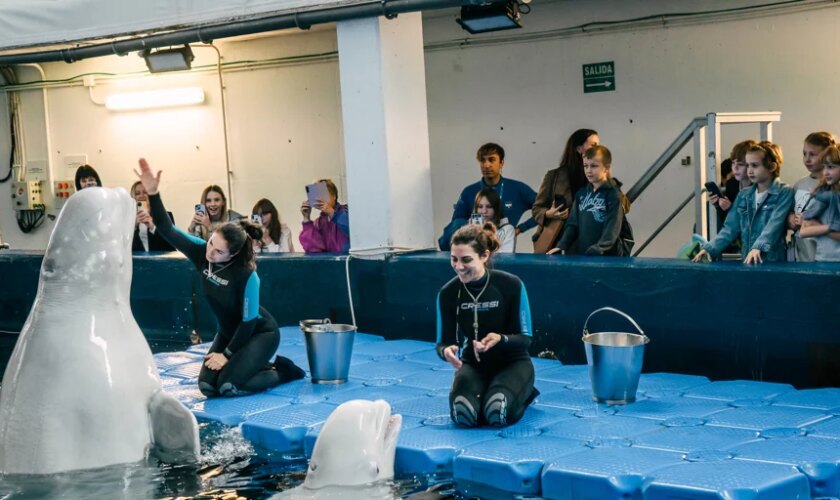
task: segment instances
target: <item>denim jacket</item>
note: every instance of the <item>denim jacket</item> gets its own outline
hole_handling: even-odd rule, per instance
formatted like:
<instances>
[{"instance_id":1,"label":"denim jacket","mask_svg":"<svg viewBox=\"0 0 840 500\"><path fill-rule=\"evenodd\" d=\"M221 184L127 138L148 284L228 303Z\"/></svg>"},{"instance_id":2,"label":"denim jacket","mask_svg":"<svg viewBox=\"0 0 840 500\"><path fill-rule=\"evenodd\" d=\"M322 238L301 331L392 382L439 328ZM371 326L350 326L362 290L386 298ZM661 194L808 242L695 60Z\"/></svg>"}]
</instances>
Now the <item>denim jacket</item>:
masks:
<instances>
[{"instance_id":1,"label":"denim jacket","mask_svg":"<svg viewBox=\"0 0 840 500\"><path fill-rule=\"evenodd\" d=\"M751 249L760 249L764 261L777 262L786 260L785 240L786 218L793 206L793 190L776 178L769 188L767 196L756 211L755 207L756 185L739 192L725 222L724 227L713 241L705 244L703 248L716 259L740 234L741 244L741 254L744 259Z\"/></svg>"}]
</instances>

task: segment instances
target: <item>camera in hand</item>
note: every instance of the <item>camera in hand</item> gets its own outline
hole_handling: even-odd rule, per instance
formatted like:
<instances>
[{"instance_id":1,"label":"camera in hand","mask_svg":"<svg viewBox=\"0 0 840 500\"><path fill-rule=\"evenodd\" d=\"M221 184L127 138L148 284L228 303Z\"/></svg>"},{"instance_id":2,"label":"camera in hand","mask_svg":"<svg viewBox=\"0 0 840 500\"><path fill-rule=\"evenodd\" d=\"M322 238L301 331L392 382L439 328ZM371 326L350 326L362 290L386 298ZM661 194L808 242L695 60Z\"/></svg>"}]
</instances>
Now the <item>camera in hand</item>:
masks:
<instances>
[{"instance_id":1,"label":"camera in hand","mask_svg":"<svg viewBox=\"0 0 840 500\"><path fill-rule=\"evenodd\" d=\"M723 194L718 185L714 182L706 182L705 187L708 194L717 196L718 197L723 197Z\"/></svg>"},{"instance_id":2,"label":"camera in hand","mask_svg":"<svg viewBox=\"0 0 840 500\"><path fill-rule=\"evenodd\" d=\"M262 225L263 221L262 216L261 214L252 214L251 216L251 220L255 223L259 225Z\"/></svg>"},{"instance_id":3,"label":"camera in hand","mask_svg":"<svg viewBox=\"0 0 840 500\"><path fill-rule=\"evenodd\" d=\"M477 224L483 226L485 222L485 220L484 216L478 213L474 213L470 216L469 223L472 224Z\"/></svg>"},{"instance_id":4,"label":"camera in hand","mask_svg":"<svg viewBox=\"0 0 840 500\"><path fill-rule=\"evenodd\" d=\"M561 196L555 196L553 205L557 208L557 210L561 212L565 210L567 207L567 203L565 197Z\"/></svg>"},{"instance_id":5,"label":"camera in hand","mask_svg":"<svg viewBox=\"0 0 840 500\"><path fill-rule=\"evenodd\" d=\"M196 204L195 207L195 213L197 214L204 215L206 214L206 210L204 205L202 204Z\"/></svg>"}]
</instances>

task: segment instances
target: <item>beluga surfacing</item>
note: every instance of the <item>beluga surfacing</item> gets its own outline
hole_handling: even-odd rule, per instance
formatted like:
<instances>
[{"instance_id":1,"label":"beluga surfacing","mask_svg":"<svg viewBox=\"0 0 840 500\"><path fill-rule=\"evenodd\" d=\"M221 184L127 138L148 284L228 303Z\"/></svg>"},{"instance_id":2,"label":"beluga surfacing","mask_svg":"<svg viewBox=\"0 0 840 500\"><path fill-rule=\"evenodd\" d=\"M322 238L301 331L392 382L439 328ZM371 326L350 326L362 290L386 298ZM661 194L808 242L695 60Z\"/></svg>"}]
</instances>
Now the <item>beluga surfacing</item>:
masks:
<instances>
[{"instance_id":1,"label":"beluga surfacing","mask_svg":"<svg viewBox=\"0 0 840 500\"><path fill-rule=\"evenodd\" d=\"M129 307L132 272L131 246L136 207L124 189L93 188L80 190L68 200L58 218L43 259L36 298L4 374L0 398L0 474L46 474L143 461L152 450L159 450L164 461L197 461L199 452L198 426L194 416L178 401L164 392L150 348Z\"/></svg>"}]
</instances>

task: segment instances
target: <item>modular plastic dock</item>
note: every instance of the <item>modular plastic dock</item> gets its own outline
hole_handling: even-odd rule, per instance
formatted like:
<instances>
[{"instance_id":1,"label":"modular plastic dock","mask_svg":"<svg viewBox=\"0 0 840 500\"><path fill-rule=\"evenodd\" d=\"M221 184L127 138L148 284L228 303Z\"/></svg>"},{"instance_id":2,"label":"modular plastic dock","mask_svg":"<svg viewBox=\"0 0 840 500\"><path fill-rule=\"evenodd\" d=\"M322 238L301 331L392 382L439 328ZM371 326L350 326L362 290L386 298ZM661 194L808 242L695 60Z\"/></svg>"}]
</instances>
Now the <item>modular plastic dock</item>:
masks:
<instances>
[{"instance_id":1,"label":"modular plastic dock","mask_svg":"<svg viewBox=\"0 0 840 500\"><path fill-rule=\"evenodd\" d=\"M538 388L542 393L518 424L502 429L459 429L450 422L448 412L448 393L454 371L436 356L433 344L411 340L385 341L379 336L357 333L349 382L339 385L315 385L306 378L257 395L206 400L197 389L196 379L207 343L180 352L155 354L165 390L176 396L201 419L241 426L244 436L258 445L278 452L311 452L320 427L336 406L351 399L385 399L404 419L396 455L396 474L452 473L457 483L472 491L496 491L561 499L596 498L705 499L803 499L840 496L840 388L796 390L790 385L749 381L710 381L704 377L664 373L642 374L637 402L626 406L606 406L592 402L587 366L563 366L558 362L534 358ZM304 339L297 327L282 328L280 352L308 370Z\"/></svg>"}]
</instances>

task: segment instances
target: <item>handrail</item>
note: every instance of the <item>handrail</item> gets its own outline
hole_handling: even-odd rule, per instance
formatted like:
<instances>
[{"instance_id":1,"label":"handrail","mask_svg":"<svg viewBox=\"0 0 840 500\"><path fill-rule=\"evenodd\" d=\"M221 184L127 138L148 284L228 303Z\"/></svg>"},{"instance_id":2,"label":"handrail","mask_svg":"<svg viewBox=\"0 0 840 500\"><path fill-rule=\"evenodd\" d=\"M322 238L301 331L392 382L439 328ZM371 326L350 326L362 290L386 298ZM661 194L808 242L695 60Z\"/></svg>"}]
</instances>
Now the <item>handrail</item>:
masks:
<instances>
[{"instance_id":1,"label":"handrail","mask_svg":"<svg viewBox=\"0 0 840 500\"><path fill-rule=\"evenodd\" d=\"M654 231L633 254L633 258L639 256L644 249L649 245L651 241L657 237L664 229L682 210L687 205L688 205L695 196L695 192L692 192L669 216L666 220L657 227Z\"/></svg>"},{"instance_id":2,"label":"handrail","mask_svg":"<svg viewBox=\"0 0 840 500\"><path fill-rule=\"evenodd\" d=\"M676 156L685 145L691 140L696 129L707 124L707 119L705 116L692 119L682 132L626 193L627 198L632 202L644 191Z\"/></svg>"}]
</instances>

